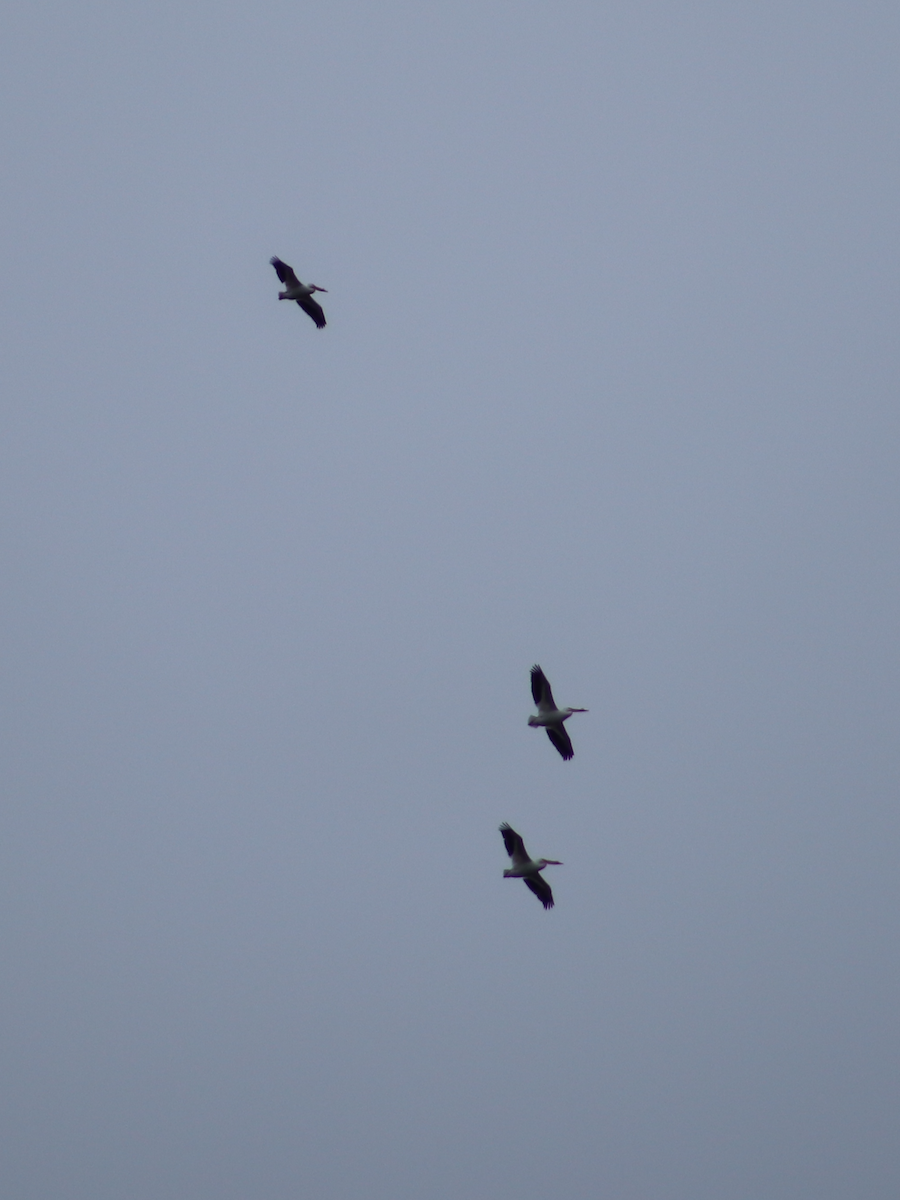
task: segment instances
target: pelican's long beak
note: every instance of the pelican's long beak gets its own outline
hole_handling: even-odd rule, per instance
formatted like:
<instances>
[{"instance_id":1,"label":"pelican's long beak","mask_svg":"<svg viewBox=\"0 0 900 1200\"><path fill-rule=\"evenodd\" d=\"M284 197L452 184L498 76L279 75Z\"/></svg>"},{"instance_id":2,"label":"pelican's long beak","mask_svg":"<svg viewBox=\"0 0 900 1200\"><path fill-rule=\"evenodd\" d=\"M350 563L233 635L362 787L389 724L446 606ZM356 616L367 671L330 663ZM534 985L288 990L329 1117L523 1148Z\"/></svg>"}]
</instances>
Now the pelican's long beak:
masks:
<instances>
[{"instance_id":1,"label":"pelican's long beak","mask_svg":"<svg viewBox=\"0 0 900 1200\"><path fill-rule=\"evenodd\" d=\"M314 291L322 292L327 294L327 289L322 288L317 285L310 285Z\"/></svg>"},{"instance_id":2,"label":"pelican's long beak","mask_svg":"<svg viewBox=\"0 0 900 1200\"><path fill-rule=\"evenodd\" d=\"M563 865L565 864L557 860L545 860L548 865Z\"/></svg>"}]
</instances>

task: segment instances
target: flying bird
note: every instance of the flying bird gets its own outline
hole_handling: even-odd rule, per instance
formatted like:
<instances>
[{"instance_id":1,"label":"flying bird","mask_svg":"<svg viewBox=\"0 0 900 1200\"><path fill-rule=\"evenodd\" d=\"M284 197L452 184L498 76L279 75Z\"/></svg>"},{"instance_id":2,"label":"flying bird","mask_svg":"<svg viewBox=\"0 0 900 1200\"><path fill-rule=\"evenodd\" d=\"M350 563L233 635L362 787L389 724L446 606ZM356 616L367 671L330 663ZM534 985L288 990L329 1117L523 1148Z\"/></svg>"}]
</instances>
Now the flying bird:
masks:
<instances>
[{"instance_id":1,"label":"flying bird","mask_svg":"<svg viewBox=\"0 0 900 1200\"><path fill-rule=\"evenodd\" d=\"M560 861L544 859L532 860L525 849L522 837L507 824L503 823L499 828L503 838L506 850L512 861L512 866L503 872L504 878L522 878L529 889L536 895L546 909L552 908L554 903L552 891L548 883L541 877L540 872L548 865L563 865Z\"/></svg>"},{"instance_id":2,"label":"flying bird","mask_svg":"<svg viewBox=\"0 0 900 1200\"><path fill-rule=\"evenodd\" d=\"M326 320L322 307L313 298L313 292L327 292L327 290L313 284L304 285L299 281L292 268L274 255L269 261L275 269L279 279L285 286L285 290L279 293L278 300L294 300L310 317L318 328L325 328Z\"/></svg>"},{"instance_id":3,"label":"flying bird","mask_svg":"<svg viewBox=\"0 0 900 1200\"><path fill-rule=\"evenodd\" d=\"M534 665L531 670L531 685L533 697L538 710L537 714L529 716L528 723L530 727L544 727L550 740L564 760L571 760L574 755L572 744L563 724L573 713L589 711L582 708L570 708L558 709L554 700L550 686L540 666Z\"/></svg>"}]
</instances>

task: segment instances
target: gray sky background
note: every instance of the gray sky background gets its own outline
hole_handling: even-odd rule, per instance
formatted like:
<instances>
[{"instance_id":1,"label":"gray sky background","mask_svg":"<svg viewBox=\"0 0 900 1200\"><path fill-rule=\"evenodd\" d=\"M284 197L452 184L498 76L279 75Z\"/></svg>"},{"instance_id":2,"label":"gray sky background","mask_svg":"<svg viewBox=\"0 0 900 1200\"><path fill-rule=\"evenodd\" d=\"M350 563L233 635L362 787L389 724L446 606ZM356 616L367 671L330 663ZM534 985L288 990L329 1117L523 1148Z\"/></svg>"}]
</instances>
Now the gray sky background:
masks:
<instances>
[{"instance_id":1,"label":"gray sky background","mask_svg":"<svg viewBox=\"0 0 900 1200\"><path fill-rule=\"evenodd\" d=\"M0 59L3 112L2 258L3 752L0 870L4 1194L16 1200L858 1200L900 1195L898 1007L898 250L900 9L888 2L345 3L31 3L7 6ZM577 757L567 765L527 722L532 662L545 667L560 702L591 709L570 723ZM552 913L503 873L502 819L520 829L531 852L555 858ZM327 289L325 332L278 299L272 253Z\"/></svg>"}]
</instances>

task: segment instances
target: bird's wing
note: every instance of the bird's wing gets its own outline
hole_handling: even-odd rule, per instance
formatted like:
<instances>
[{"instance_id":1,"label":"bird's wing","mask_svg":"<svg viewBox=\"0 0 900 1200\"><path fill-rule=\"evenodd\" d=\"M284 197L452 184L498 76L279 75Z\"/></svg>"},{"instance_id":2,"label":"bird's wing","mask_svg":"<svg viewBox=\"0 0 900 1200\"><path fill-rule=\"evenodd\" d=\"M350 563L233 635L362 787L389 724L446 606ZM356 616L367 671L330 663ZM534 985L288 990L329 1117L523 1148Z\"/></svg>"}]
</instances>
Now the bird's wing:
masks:
<instances>
[{"instance_id":1,"label":"bird's wing","mask_svg":"<svg viewBox=\"0 0 900 1200\"><path fill-rule=\"evenodd\" d=\"M311 318L319 329L326 327L326 319L322 307L310 296L305 296L296 300L298 304Z\"/></svg>"},{"instance_id":2,"label":"bird's wing","mask_svg":"<svg viewBox=\"0 0 900 1200\"><path fill-rule=\"evenodd\" d=\"M292 268L274 255L269 261L276 271L280 281L289 287L300 286L300 282L297 278Z\"/></svg>"},{"instance_id":3,"label":"bird's wing","mask_svg":"<svg viewBox=\"0 0 900 1200\"><path fill-rule=\"evenodd\" d=\"M536 665L531 668L531 683L534 702L540 711L555 711L556 707L549 683L540 666Z\"/></svg>"},{"instance_id":4,"label":"bird's wing","mask_svg":"<svg viewBox=\"0 0 900 1200\"><path fill-rule=\"evenodd\" d=\"M552 891L550 885L539 875L533 875L525 877L524 881L526 885L538 898L546 909L554 908L554 901Z\"/></svg>"},{"instance_id":5,"label":"bird's wing","mask_svg":"<svg viewBox=\"0 0 900 1200\"><path fill-rule=\"evenodd\" d=\"M500 831L503 837L505 848L514 864L530 861L524 846L522 837L505 822L500 827Z\"/></svg>"},{"instance_id":6,"label":"bird's wing","mask_svg":"<svg viewBox=\"0 0 900 1200\"><path fill-rule=\"evenodd\" d=\"M564 760L571 760L574 756L574 752L570 738L567 732L562 725L557 726L547 726L546 729L547 734L552 743Z\"/></svg>"}]
</instances>

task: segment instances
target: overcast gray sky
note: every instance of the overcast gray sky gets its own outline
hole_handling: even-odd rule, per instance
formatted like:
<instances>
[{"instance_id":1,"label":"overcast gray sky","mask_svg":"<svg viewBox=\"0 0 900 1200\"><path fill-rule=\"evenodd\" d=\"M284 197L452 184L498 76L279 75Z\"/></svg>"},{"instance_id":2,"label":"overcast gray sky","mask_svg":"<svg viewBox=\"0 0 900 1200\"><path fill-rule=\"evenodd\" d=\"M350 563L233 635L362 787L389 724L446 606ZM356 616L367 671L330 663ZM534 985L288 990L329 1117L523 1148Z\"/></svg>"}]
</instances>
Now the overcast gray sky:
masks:
<instances>
[{"instance_id":1,"label":"overcast gray sky","mask_svg":"<svg viewBox=\"0 0 900 1200\"><path fill-rule=\"evenodd\" d=\"M16 1200L892 1200L900 1194L898 1030L898 441L900 10L888 1L350 2L9 3L0 48L3 119L2 249L3 763L0 875L4 1195ZM569 723L577 756L567 765L528 720L532 662L545 667L560 702L591 709ZM549 913L503 871L502 819L546 857L558 906ZM278 299L272 253L326 289L327 330Z\"/></svg>"}]
</instances>

